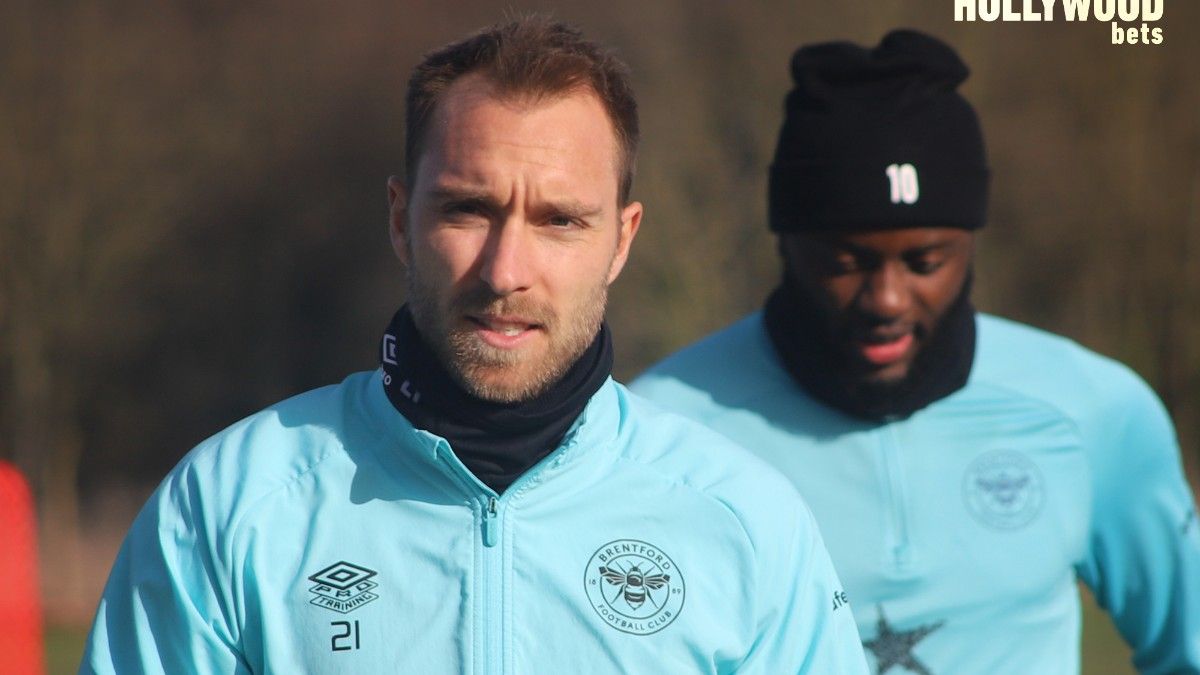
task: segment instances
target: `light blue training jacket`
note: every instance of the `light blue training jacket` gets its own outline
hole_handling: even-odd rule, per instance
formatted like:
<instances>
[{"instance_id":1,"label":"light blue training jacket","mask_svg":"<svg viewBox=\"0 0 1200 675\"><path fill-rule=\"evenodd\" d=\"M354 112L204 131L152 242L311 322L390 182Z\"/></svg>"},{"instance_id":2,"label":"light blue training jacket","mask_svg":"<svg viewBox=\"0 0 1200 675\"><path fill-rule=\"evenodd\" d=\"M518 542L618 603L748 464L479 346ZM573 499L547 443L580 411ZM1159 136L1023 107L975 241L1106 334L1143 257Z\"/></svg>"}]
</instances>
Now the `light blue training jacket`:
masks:
<instances>
[{"instance_id":1,"label":"light blue training jacket","mask_svg":"<svg viewBox=\"0 0 1200 675\"><path fill-rule=\"evenodd\" d=\"M99 606L81 671L85 673L413 673L514 674L539 673L866 673L866 666L853 618L810 513L789 482L751 455L697 424L641 400L610 379L598 390L560 447L499 496L469 473L442 438L413 428L386 399L379 370L295 397L240 422L198 446L170 473L136 520L119 554Z\"/></svg>"},{"instance_id":2,"label":"light blue training jacket","mask_svg":"<svg viewBox=\"0 0 1200 675\"><path fill-rule=\"evenodd\" d=\"M1076 581L1085 581L1133 649L1133 662L1143 673L1200 673L1200 528L1170 420L1153 392L1130 369L1059 337L994 317L979 315L976 358L966 387L900 421L877 424L856 420L813 400L789 377L771 344L758 313L671 356L633 383L633 390L702 421L739 442L785 473L811 506L848 594L875 673L940 675L1069 674L1079 673L1080 607Z\"/></svg>"}]
</instances>

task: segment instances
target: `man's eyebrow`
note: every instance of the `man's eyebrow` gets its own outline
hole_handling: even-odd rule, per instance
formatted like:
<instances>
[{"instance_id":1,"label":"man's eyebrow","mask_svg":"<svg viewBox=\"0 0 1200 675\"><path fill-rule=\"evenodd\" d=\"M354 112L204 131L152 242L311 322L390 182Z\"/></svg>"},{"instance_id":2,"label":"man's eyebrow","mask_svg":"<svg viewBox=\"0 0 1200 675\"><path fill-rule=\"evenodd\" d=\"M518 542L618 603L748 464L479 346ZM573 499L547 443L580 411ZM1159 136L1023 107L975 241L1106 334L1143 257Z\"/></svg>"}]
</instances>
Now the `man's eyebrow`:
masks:
<instances>
[{"instance_id":1,"label":"man's eyebrow","mask_svg":"<svg viewBox=\"0 0 1200 675\"><path fill-rule=\"evenodd\" d=\"M934 252L953 247L955 242L945 241L914 247L906 250L904 255L922 255L926 253Z\"/></svg>"},{"instance_id":2,"label":"man's eyebrow","mask_svg":"<svg viewBox=\"0 0 1200 675\"><path fill-rule=\"evenodd\" d=\"M603 209L600 205L589 204L573 199L565 199L561 200L548 200L539 207L540 210L579 219L586 219L594 217L602 213Z\"/></svg>"},{"instance_id":3,"label":"man's eyebrow","mask_svg":"<svg viewBox=\"0 0 1200 675\"><path fill-rule=\"evenodd\" d=\"M429 193L432 198L437 201L471 201L491 204L496 202L494 196L484 188L465 186L460 187L454 186L435 186Z\"/></svg>"},{"instance_id":4,"label":"man's eyebrow","mask_svg":"<svg viewBox=\"0 0 1200 675\"><path fill-rule=\"evenodd\" d=\"M487 189L467 186L435 186L429 193L433 200L439 202L472 202L499 210L503 207L496 198ZM536 206L536 210L543 213L563 215L573 218L584 219L592 218L602 213L603 209L600 205L587 203L574 199L567 198L559 200L549 199Z\"/></svg>"}]
</instances>

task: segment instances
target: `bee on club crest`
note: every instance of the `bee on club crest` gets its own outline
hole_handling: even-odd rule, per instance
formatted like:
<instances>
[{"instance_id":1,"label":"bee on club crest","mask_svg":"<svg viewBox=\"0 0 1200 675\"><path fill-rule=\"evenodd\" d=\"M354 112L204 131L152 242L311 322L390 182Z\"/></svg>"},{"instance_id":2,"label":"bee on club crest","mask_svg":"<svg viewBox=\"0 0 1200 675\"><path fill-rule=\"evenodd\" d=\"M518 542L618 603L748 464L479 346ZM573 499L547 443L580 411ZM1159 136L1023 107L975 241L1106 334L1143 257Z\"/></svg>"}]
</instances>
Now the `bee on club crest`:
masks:
<instances>
[{"instance_id":1,"label":"bee on club crest","mask_svg":"<svg viewBox=\"0 0 1200 675\"><path fill-rule=\"evenodd\" d=\"M1025 455L1016 451L1000 449L984 452L971 463L963 477L963 497L968 511L981 523L991 528L1002 530L1015 530L1030 524L1038 515L1045 500L1042 477L1037 465Z\"/></svg>"},{"instance_id":2,"label":"bee on club crest","mask_svg":"<svg viewBox=\"0 0 1200 675\"><path fill-rule=\"evenodd\" d=\"M604 566L599 567L600 574L610 584L620 587L620 594L631 608L636 610L646 601L649 591L659 590L668 584L670 580L670 574L644 574L638 565L632 565L629 569L623 572L617 569ZM658 605L650 596L651 604Z\"/></svg>"},{"instance_id":3,"label":"bee on club crest","mask_svg":"<svg viewBox=\"0 0 1200 675\"><path fill-rule=\"evenodd\" d=\"M660 548L645 541L634 539L619 539L610 542L596 550L584 568L584 588L589 602L601 620L615 630L636 635L648 635L662 630L678 617L683 606L685 597L684 575L671 558Z\"/></svg>"}]
</instances>

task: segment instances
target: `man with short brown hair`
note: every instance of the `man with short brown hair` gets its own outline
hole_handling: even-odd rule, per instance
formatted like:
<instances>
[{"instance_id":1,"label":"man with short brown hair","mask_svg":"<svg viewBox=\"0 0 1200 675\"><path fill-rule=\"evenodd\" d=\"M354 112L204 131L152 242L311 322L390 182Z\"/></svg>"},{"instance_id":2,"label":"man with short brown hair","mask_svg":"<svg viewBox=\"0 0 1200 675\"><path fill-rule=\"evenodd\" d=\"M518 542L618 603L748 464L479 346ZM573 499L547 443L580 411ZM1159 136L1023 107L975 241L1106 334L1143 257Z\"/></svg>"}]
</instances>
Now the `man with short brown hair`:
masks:
<instances>
[{"instance_id":1,"label":"man with short brown hair","mask_svg":"<svg viewBox=\"0 0 1200 675\"><path fill-rule=\"evenodd\" d=\"M636 108L622 64L566 26L530 18L490 29L428 56L409 83L407 178L388 180L392 247L407 269L409 297L383 336L380 369L280 403L203 442L172 472L133 526L103 594L83 672L620 673L865 673L865 663L850 610L807 509L788 482L728 440L632 396L609 377L613 351L603 317L608 287L621 272L643 211L628 195L637 141Z\"/></svg>"}]
</instances>

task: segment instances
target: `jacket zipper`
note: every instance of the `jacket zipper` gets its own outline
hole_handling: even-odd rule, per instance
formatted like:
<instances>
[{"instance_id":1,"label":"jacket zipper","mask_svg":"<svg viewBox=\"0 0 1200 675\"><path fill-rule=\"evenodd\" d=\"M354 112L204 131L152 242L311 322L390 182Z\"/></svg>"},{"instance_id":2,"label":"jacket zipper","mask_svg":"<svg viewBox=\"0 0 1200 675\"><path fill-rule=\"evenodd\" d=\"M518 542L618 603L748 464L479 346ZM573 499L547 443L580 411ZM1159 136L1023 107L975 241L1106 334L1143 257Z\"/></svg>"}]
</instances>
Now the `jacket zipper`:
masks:
<instances>
[{"instance_id":1,"label":"jacket zipper","mask_svg":"<svg viewBox=\"0 0 1200 675\"><path fill-rule=\"evenodd\" d=\"M445 439L438 439L437 458L446 464L450 473L473 499L480 510L480 537L476 548L482 567L481 582L479 590L483 603L481 620L476 625L478 633L483 635L484 648L481 655L477 655L478 673L503 674L505 670L506 655L503 648L504 624L503 585L504 561L501 525L504 499L480 481L457 458ZM505 495L516 494L539 470L575 444L575 440L571 438L519 478L510 486Z\"/></svg>"},{"instance_id":2,"label":"jacket zipper","mask_svg":"<svg viewBox=\"0 0 1200 675\"><path fill-rule=\"evenodd\" d=\"M483 575L483 597L484 601L483 628L485 635L484 671L488 673L503 674L504 670L503 629L503 547L497 545L500 540L499 498L493 494L487 496L482 505L481 531Z\"/></svg>"},{"instance_id":3,"label":"jacket zipper","mask_svg":"<svg viewBox=\"0 0 1200 675\"><path fill-rule=\"evenodd\" d=\"M486 504L483 508L482 523L482 537L485 547L493 547L499 542L498 500L496 496L489 496Z\"/></svg>"},{"instance_id":4,"label":"jacket zipper","mask_svg":"<svg viewBox=\"0 0 1200 675\"><path fill-rule=\"evenodd\" d=\"M447 473L468 495L479 514L479 537L475 542L474 549L480 572L474 589L480 599L478 617L473 623L474 633L480 638L472 648L473 672L482 675L503 674L503 654L498 652L500 641L500 598L503 561L498 559L502 548L496 545L500 542L500 502L496 493L476 478L457 458L445 439L438 439L436 450L436 462L443 465Z\"/></svg>"},{"instance_id":5,"label":"jacket zipper","mask_svg":"<svg viewBox=\"0 0 1200 675\"><path fill-rule=\"evenodd\" d=\"M888 500L887 507L891 529L887 538L889 549L887 553L889 566L896 572L907 572L912 564L912 555L907 497L907 488L900 454L902 450L897 440L893 422L886 425L880 432L880 441L883 458L884 470L888 483Z\"/></svg>"}]
</instances>

